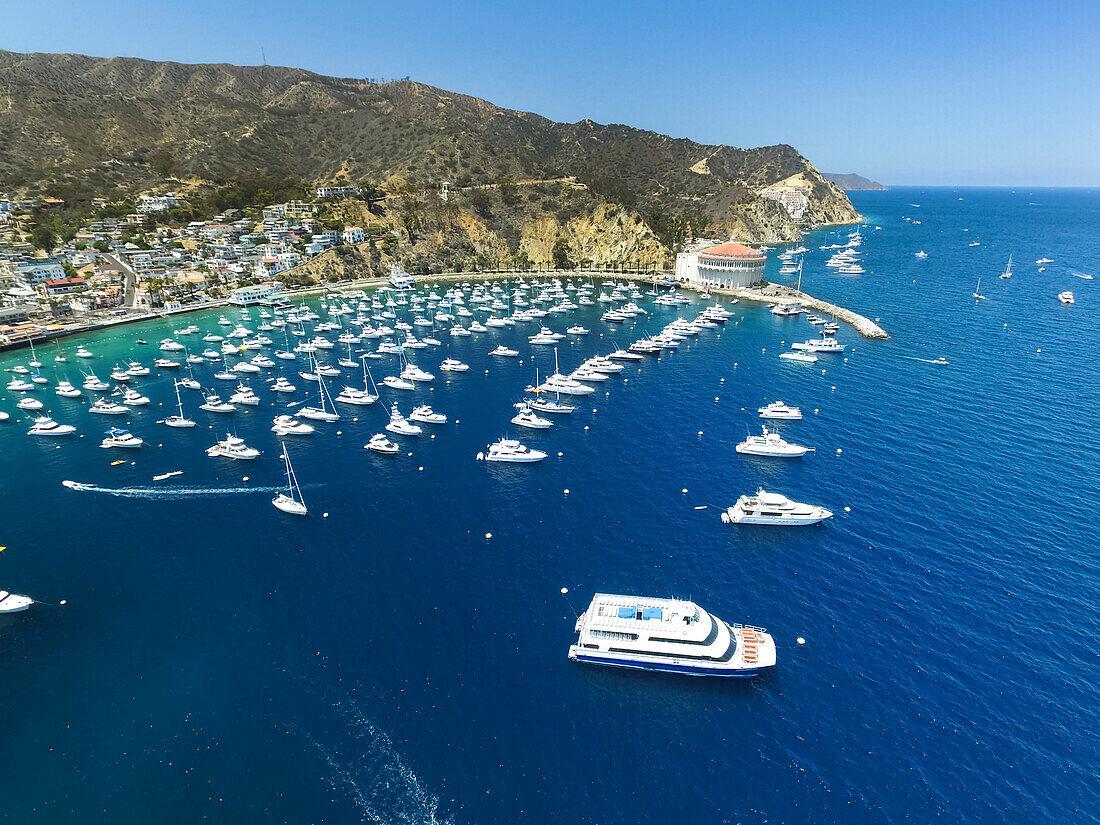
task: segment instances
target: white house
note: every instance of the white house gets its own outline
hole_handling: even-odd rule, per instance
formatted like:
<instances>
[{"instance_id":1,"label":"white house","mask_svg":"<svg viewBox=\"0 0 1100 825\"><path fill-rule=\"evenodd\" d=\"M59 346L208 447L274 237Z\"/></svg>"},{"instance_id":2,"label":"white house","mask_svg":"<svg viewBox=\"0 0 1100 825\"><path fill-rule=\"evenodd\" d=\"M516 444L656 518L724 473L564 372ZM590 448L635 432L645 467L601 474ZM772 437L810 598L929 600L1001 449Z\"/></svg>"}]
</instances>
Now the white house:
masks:
<instances>
[{"instance_id":1,"label":"white house","mask_svg":"<svg viewBox=\"0 0 1100 825\"><path fill-rule=\"evenodd\" d=\"M352 187L318 187L316 190L316 197L321 200L340 197L348 197L357 194L357 190Z\"/></svg>"},{"instance_id":2,"label":"white house","mask_svg":"<svg viewBox=\"0 0 1100 825\"><path fill-rule=\"evenodd\" d=\"M355 226L351 226L345 228L342 234L343 242L349 244L356 244L363 243L365 239L365 232L360 228Z\"/></svg>"}]
</instances>

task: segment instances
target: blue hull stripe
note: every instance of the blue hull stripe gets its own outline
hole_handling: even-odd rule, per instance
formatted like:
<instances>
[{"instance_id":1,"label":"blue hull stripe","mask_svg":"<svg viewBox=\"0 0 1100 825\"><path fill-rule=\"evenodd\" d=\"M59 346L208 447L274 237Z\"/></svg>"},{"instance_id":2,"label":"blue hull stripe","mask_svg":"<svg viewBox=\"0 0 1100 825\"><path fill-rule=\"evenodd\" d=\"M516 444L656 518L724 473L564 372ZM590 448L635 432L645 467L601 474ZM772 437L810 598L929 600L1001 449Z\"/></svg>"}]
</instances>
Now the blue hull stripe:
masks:
<instances>
[{"instance_id":1,"label":"blue hull stripe","mask_svg":"<svg viewBox=\"0 0 1100 825\"><path fill-rule=\"evenodd\" d=\"M576 659L583 662L625 668L677 673L698 676L711 676L731 678L749 678L755 676L760 672L760 668L732 669L720 669L701 666L667 663L653 663L633 662L599 657L578 653Z\"/></svg>"}]
</instances>

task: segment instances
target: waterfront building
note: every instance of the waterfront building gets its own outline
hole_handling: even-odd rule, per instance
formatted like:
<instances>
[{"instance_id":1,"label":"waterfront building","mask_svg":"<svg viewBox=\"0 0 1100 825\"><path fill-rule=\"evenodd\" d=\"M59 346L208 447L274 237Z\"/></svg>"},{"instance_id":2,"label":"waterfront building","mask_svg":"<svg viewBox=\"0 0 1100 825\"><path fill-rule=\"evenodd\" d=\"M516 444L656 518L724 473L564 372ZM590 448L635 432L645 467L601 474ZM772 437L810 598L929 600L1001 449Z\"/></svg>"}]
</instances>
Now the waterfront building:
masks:
<instances>
[{"instance_id":1,"label":"waterfront building","mask_svg":"<svg viewBox=\"0 0 1100 825\"><path fill-rule=\"evenodd\" d=\"M731 241L693 252L682 252L677 255L675 275L677 282L703 287L741 288L762 280L766 256L764 252L742 244Z\"/></svg>"},{"instance_id":2,"label":"waterfront building","mask_svg":"<svg viewBox=\"0 0 1100 825\"><path fill-rule=\"evenodd\" d=\"M397 289L410 289L415 287L415 278L411 275L395 264L391 264L391 275L388 282Z\"/></svg>"},{"instance_id":3,"label":"waterfront building","mask_svg":"<svg viewBox=\"0 0 1100 825\"><path fill-rule=\"evenodd\" d=\"M243 287L232 290L228 299L229 303L239 306L248 306L260 303L274 294L276 291L274 284L269 283Z\"/></svg>"}]
</instances>

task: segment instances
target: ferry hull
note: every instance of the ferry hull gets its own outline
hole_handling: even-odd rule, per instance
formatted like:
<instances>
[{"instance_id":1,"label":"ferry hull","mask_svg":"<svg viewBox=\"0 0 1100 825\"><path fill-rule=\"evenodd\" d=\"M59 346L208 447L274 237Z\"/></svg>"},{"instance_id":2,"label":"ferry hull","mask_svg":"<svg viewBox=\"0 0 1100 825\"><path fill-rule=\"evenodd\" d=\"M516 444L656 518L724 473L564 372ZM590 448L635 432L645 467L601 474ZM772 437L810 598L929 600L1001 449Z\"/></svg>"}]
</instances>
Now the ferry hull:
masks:
<instances>
[{"instance_id":1,"label":"ferry hull","mask_svg":"<svg viewBox=\"0 0 1100 825\"><path fill-rule=\"evenodd\" d=\"M631 661L590 655L579 652L571 652L571 658L577 661L592 664L629 669L673 673L691 676L704 676L730 678L752 678L767 668L717 668L700 665L679 664L670 662Z\"/></svg>"}]
</instances>

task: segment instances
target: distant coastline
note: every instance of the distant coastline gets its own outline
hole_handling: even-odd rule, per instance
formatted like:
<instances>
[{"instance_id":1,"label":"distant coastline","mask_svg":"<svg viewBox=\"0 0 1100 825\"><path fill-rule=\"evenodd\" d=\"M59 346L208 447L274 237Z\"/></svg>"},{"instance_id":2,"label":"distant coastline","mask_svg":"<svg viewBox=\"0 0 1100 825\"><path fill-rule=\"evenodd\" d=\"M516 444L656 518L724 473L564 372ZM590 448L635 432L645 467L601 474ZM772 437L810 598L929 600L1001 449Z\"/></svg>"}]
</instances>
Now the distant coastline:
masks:
<instances>
[{"instance_id":1,"label":"distant coastline","mask_svg":"<svg viewBox=\"0 0 1100 825\"><path fill-rule=\"evenodd\" d=\"M833 173L823 172L822 175L829 181L835 184L845 191L863 191L870 190L885 191L889 189L887 186L854 173Z\"/></svg>"}]
</instances>

